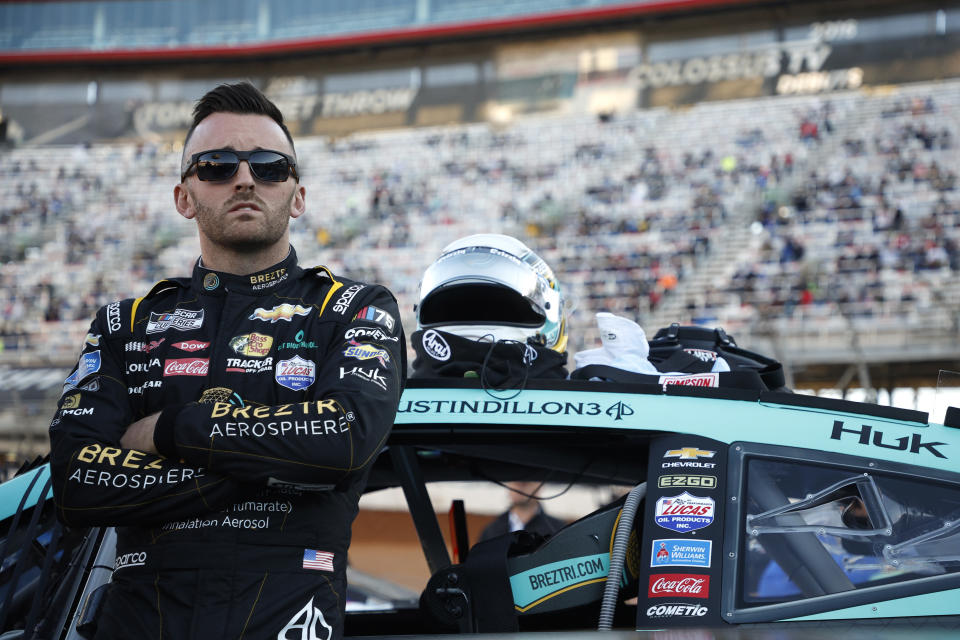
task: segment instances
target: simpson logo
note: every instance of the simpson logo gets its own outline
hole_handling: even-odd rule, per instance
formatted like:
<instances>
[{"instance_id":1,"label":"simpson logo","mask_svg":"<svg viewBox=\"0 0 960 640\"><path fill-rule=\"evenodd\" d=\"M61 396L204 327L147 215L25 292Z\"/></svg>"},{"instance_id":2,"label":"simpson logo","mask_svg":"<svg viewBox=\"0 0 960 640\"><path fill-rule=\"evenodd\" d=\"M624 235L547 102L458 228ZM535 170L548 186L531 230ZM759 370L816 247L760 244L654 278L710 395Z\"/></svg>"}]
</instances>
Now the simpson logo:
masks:
<instances>
[{"instance_id":1,"label":"simpson logo","mask_svg":"<svg viewBox=\"0 0 960 640\"><path fill-rule=\"evenodd\" d=\"M311 308L285 303L276 306L271 309L257 308L254 312L248 319L253 320L258 320L275 323L281 320L290 321L294 315L301 316L305 316L310 313Z\"/></svg>"},{"instance_id":2,"label":"simpson logo","mask_svg":"<svg viewBox=\"0 0 960 640\"><path fill-rule=\"evenodd\" d=\"M195 330L201 328L204 318L204 310L196 310L182 309L178 308L173 313L151 313L150 318L146 330L147 334L163 332L169 329L173 329L179 331L184 331Z\"/></svg>"},{"instance_id":3,"label":"simpson logo","mask_svg":"<svg viewBox=\"0 0 960 640\"><path fill-rule=\"evenodd\" d=\"M182 358L165 360L163 376L206 376L208 372L209 359L203 358Z\"/></svg>"},{"instance_id":4,"label":"simpson logo","mask_svg":"<svg viewBox=\"0 0 960 640\"><path fill-rule=\"evenodd\" d=\"M119 302L113 302L107 306L106 314L107 316L108 329L110 333L115 333L121 329L120 308Z\"/></svg>"},{"instance_id":5,"label":"simpson logo","mask_svg":"<svg viewBox=\"0 0 960 640\"><path fill-rule=\"evenodd\" d=\"M655 605L650 607L645 611L648 618L672 618L676 617L697 618L706 616L708 612L708 608L704 606L693 604L670 603L670 604Z\"/></svg>"},{"instance_id":6,"label":"simpson logo","mask_svg":"<svg viewBox=\"0 0 960 640\"><path fill-rule=\"evenodd\" d=\"M651 567L683 566L709 568L711 564L712 541L708 540L684 539L656 539L652 541Z\"/></svg>"},{"instance_id":7,"label":"simpson logo","mask_svg":"<svg viewBox=\"0 0 960 640\"><path fill-rule=\"evenodd\" d=\"M360 284L354 284L347 288L341 295L333 307L333 311L341 314L345 314L350 304L356 296L366 285Z\"/></svg>"},{"instance_id":8,"label":"simpson logo","mask_svg":"<svg viewBox=\"0 0 960 640\"><path fill-rule=\"evenodd\" d=\"M100 350L82 354L79 359L77 369L65 380L64 384L69 388L74 388L87 377L100 369L101 363Z\"/></svg>"},{"instance_id":9,"label":"simpson logo","mask_svg":"<svg viewBox=\"0 0 960 640\"><path fill-rule=\"evenodd\" d=\"M394 331L395 321L392 315L386 311L373 305L369 305L360 309L352 320L365 320L373 322L382 326L392 333Z\"/></svg>"},{"instance_id":10,"label":"simpson logo","mask_svg":"<svg viewBox=\"0 0 960 640\"><path fill-rule=\"evenodd\" d=\"M370 344L362 343L358 343L355 341L351 341L350 345L344 350L343 355L347 357L351 357L360 360L377 359L382 366L386 367L390 359L389 354L385 349L382 349Z\"/></svg>"},{"instance_id":11,"label":"simpson logo","mask_svg":"<svg viewBox=\"0 0 960 640\"><path fill-rule=\"evenodd\" d=\"M173 347L179 350L192 353L206 349L210 344L209 342L205 342L194 340L189 341L183 341L171 344Z\"/></svg>"},{"instance_id":12,"label":"simpson logo","mask_svg":"<svg viewBox=\"0 0 960 640\"><path fill-rule=\"evenodd\" d=\"M256 357L265 357L269 352L273 343L273 337L268 335L260 334L255 332L234 337L229 341L229 345L237 354Z\"/></svg>"},{"instance_id":13,"label":"simpson logo","mask_svg":"<svg viewBox=\"0 0 960 640\"><path fill-rule=\"evenodd\" d=\"M332 628L326 621L321 610L314 606L314 600L312 597L309 602L295 614L287 624L277 633L277 640L330 640L332 636ZM296 633L290 635L291 631Z\"/></svg>"},{"instance_id":14,"label":"simpson logo","mask_svg":"<svg viewBox=\"0 0 960 640\"><path fill-rule=\"evenodd\" d=\"M275 380L280 385L295 391L305 389L314 383L316 375L316 363L306 360L298 356L292 358L287 360L282 360L277 363L275 374Z\"/></svg>"},{"instance_id":15,"label":"simpson logo","mask_svg":"<svg viewBox=\"0 0 960 640\"><path fill-rule=\"evenodd\" d=\"M701 450L695 447L681 447L683 448L669 450L664 453L664 458L678 458L682 460L695 460L701 458L713 458L715 455L715 451L705 450Z\"/></svg>"},{"instance_id":16,"label":"simpson logo","mask_svg":"<svg viewBox=\"0 0 960 640\"><path fill-rule=\"evenodd\" d=\"M671 385L709 387L719 387L719 373L701 373L699 374L667 375L663 375L659 377L659 384L664 387Z\"/></svg>"},{"instance_id":17,"label":"simpson logo","mask_svg":"<svg viewBox=\"0 0 960 640\"><path fill-rule=\"evenodd\" d=\"M137 566L145 566L147 558L147 553L141 551L128 553L118 556L115 561L115 570Z\"/></svg>"},{"instance_id":18,"label":"simpson logo","mask_svg":"<svg viewBox=\"0 0 960 640\"><path fill-rule=\"evenodd\" d=\"M359 339L368 339L376 341L383 341L398 342L400 337L389 336L380 329L376 328L352 327L345 332L344 337L346 340Z\"/></svg>"},{"instance_id":19,"label":"simpson logo","mask_svg":"<svg viewBox=\"0 0 960 640\"><path fill-rule=\"evenodd\" d=\"M712 489L717 487L717 477L708 475L663 475L658 478L658 487L662 488L677 487L687 487L707 489Z\"/></svg>"},{"instance_id":20,"label":"simpson logo","mask_svg":"<svg viewBox=\"0 0 960 640\"><path fill-rule=\"evenodd\" d=\"M431 357L439 361L448 361L451 355L452 350L442 336L436 331L431 329L423 333L422 338L422 342L425 352Z\"/></svg>"},{"instance_id":21,"label":"simpson logo","mask_svg":"<svg viewBox=\"0 0 960 640\"><path fill-rule=\"evenodd\" d=\"M712 498L694 496L685 492L679 495L671 497L661 497L656 501L655 521L660 527L679 532L685 532L700 529L709 525L714 521L715 513L715 502Z\"/></svg>"},{"instance_id":22,"label":"simpson logo","mask_svg":"<svg viewBox=\"0 0 960 640\"><path fill-rule=\"evenodd\" d=\"M648 597L652 598L667 597L696 598L709 598L710 575L690 574L663 574L649 576Z\"/></svg>"}]
</instances>

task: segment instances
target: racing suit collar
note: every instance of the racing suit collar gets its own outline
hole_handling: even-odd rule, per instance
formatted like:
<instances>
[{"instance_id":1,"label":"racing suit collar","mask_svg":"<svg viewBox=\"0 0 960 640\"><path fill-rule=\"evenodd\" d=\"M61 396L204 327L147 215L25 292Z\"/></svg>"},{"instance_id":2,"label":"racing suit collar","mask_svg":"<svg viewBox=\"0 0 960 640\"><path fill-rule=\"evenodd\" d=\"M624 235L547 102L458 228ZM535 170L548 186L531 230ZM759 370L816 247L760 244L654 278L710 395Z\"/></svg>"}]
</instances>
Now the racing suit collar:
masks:
<instances>
[{"instance_id":1,"label":"racing suit collar","mask_svg":"<svg viewBox=\"0 0 960 640\"><path fill-rule=\"evenodd\" d=\"M202 264L202 258L198 258L192 274L192 284L195 289L209 295L223 296L227 292L248 295L264 295L272 292L286 282L296 281L302 273L294 248L291 246L287 256L283 261L262 270L246 275L237 275L209 269Z\"/></svg>"}]
</instances>

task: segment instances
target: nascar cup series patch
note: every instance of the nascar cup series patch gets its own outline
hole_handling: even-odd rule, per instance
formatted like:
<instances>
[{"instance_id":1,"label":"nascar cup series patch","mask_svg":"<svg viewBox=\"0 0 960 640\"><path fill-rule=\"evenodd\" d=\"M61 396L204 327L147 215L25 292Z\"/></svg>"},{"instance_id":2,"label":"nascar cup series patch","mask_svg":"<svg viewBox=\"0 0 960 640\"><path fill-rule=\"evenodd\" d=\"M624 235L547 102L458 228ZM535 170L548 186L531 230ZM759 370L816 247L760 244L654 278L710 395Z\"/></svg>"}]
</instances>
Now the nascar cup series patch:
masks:
<instances>
[{"instance_id":1,"label":"nascar cup series patch","mask_svg":"<svg viewBox=\"0 0 960 640\"><path fill-rule=\"evenodd\" d=\"M703 528L711 524L715 517L715 502L712 498L695 496L686 492L676 496L659 498L656 503L655 522L661 527L681 533Z\"/></svg>"},{"instance_id":2,"label":"nascar cup series patch","mask_svg":"<svg viewBox=\"0 0 960 640\"><path fill-rule=\"evenodd\" d=\"M316 364L299 356L295 356L287 360L282 360L277 363L275 371L275 379L278 384L285 387L296 391L304 389L308 387L314 383L316 375Z\"/></svg>"}]
</instances>

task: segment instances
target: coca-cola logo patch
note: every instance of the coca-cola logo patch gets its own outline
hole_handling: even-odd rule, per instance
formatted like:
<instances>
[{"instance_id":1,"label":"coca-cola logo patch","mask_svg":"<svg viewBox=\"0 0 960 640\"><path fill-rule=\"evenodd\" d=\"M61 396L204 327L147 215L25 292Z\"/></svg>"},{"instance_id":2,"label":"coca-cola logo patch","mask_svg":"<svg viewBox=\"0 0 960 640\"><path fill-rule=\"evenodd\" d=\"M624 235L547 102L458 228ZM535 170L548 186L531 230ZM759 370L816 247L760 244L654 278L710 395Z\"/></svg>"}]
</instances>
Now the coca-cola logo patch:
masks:
<instances>
[{"instance_id":1,"label":"coca-cola logo patch","mask_svg":"<svg viewBox=\"0 0 960 640\"><path fill-rule=\"evenodd\" d=\"M668 597L709 598L710 575L694 574L661 574L659 575L651 575L649 579L648 598Z\"/></svg>"},{"instance_id":2,"label":"coca-cola logo patch","mask_svg":"<svg viewBox=\"0 0 960 640\"><path fill-rule=\"evenodd\" d=\"M178 359L171 359L165 360L163 376L206 376L208 372L209 359L205 358L182 358Z\"/></svg>"}]
</instances>

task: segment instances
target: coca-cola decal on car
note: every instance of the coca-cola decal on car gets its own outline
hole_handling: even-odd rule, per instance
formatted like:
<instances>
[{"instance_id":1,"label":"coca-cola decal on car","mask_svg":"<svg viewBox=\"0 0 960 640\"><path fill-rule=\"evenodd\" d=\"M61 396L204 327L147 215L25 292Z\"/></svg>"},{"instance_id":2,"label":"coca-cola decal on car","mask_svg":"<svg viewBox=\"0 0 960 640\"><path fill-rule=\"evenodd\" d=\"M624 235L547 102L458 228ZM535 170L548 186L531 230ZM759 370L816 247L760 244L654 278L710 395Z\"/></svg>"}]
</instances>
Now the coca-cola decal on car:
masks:
<instances>
[{"instance_id":1,"label":"coca-cola decal on car","mask_svg":"<svg viewBox=\"0 0 960 640\"><path fill-rule=\"evenodd\" d=\"M287 360L282 360L277 363L275 371L275 379L280 385L296 391L304 389L310 386L315 381L316 373L316 364L299 356L295 356Z\"/></svg>"},{"instance_id":2,"label":"coca-cola decal on car","mask_svg":"<svg viewBox=\"0 0 960 640\"><path fill-rule=\"evenodd\" d=\"M709 598L709 588L710 576L699 574L661 574L649 576L648 598L668 597Z\"/></svg>"},{"instance_id":3,"label":"coca-cola decal on car","mask_svg":"<svg viewBox=\"0 0 960 640\"><path fill-rule=\"evenodd\" d=\"M169 359L164 361L164 377L171 376L206 376L208 372L209 359L205 358L181 358L179 359Z\"/></svg>"}]
</instances>

